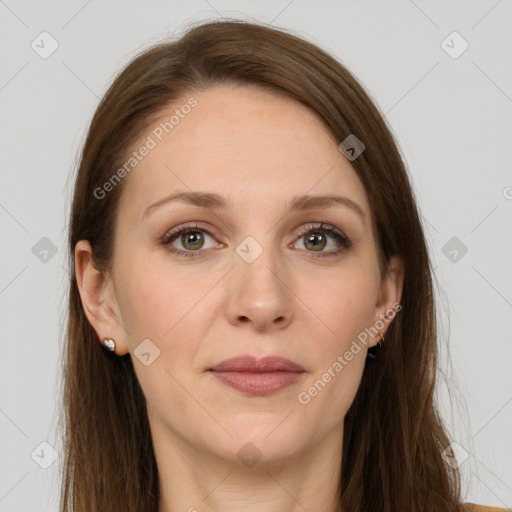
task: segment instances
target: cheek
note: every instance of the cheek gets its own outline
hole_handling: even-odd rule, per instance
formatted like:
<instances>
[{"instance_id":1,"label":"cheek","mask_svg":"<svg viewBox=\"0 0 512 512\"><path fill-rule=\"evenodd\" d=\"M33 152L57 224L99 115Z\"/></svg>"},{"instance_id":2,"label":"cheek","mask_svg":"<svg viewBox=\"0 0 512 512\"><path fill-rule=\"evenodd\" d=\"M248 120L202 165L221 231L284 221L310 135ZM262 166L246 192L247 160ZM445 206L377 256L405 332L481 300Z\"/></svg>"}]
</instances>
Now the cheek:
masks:
<instances>
[{"instance_id":1,"label":"cheek","mask_svg":"<svg viewBox=\"0 0 512 512\"><path fill-rule=\"evenodd\" d=\"M352 339L365 329L371 326L377 300L378 284L377 279L372 272L361 269L352 269L346 268L341 270L335 275L329 275L320 280L316 279L315 286L317 293L310 295L308 303L321 321L328 328L329 338L334 344L338 350L342 349L346 344L350 345Z\"/></svg>"},{"instance_id":2,"label":"cheek","mask_svg":"<svg viewBox=\"0 0 512 512\"><path fill-rule=\"evenodd\" d=\"M182 311L187 301L179 289L171 283L165 283L153 270L146 268L140 274L134 271L128 281L123 283L119 301L120 308L129 334L131 346L141 338L151 338L159 347L165 338L167 333L184 313Z\"/></svg>"},{"instance_id":3,"label":"cheek","mask_svg":"<svg viewBox=\"0 0 512 512\"><path fill-rule=\"evenodd\" d=\"M334 275L316 282L318 293L310 297L308 304L315 315L321 322L322 336L310 334L310 339L315 339L315 349L310 351L314 361L314 373L308 381L306 391L315 407L333 407L343 415L348 409L357 391L366 361L366 343L369 337L365 330L372 326L378 289L378 275L370 270L346 266Z\"/></svg>"},{"instance_id":4,"label":"cheek","mask_svg":"<svg viewBox=\"0 0 512 512\"><path fill-rule=\"evenodd\" d=\"M184 277L157 263L153 264L147 258L143 261L132 260L130 265L125 265L123 273L119 272L120 286L118 302L128 334L128 343L136 374L146 397L147 403L153 414L159 415L164 413L169 402L173 403L173 412L178 418L188 414L187 396L180 384L188 380L192 361L200 346L201 319L204 324L208 324L206 308L209 302L203 299L213 285L204 279L192 280L190 276ZM138 359L140 342L147 339L151 340L159 350L158 355L148 366Z\"/></svg>"},{"instance_id":5,"label":"cheek","mask_svg":"<svg viewBox=\"0 0 512 512\"><path fill-rule=\"evenodd\" d=\"M325 428L333 427L341 421L352 404L359 386L366 361L366 346L364 342L365 330L372 326L378 293L379 277L374 266L355 259L330 274L315 282L317 292L308 304L328 329L328 336L316 336L315 363L315 370L302 389L302 394L298 401L305 406L313 416L325 416Z\"/></svg>"},{"instance_id":6,"label":"cheek","mask_svg":"<svg viewBox=\"0 0 512 512\"><path fill-rule=\"evenodd\" d=\"M343 420L357 393L366 361L366 346L357 338L370 326L374 309L374 287L361 281L347 280L344 285L333 285L325 291L325 296L317 298L315 311L329 329L327 336L316 336L314 346L311 352L314 370L300 391L298 398L299 403L306 408L308 416L322 418L322 432L336 426Z\"/></svg>"},{"instance_id":7,"label":"cheek","mask_svg":"<svg viewBox=\"0 0 512 512\"><path fill-rule=\"evenodd\" d=\"M131 344L136 343L141 337L153 339L158 346L164 347L172 342L173 337L183 329L189 318L197 309L201 309L202 300L212 286L207 276L195 277L187 273L172 268L162 263L161 259L153 258L147 253L139 256L135 255L132 260L123 264L119 271L120 285L118 302L129 334Z\"/></svg>"}]
</instances>

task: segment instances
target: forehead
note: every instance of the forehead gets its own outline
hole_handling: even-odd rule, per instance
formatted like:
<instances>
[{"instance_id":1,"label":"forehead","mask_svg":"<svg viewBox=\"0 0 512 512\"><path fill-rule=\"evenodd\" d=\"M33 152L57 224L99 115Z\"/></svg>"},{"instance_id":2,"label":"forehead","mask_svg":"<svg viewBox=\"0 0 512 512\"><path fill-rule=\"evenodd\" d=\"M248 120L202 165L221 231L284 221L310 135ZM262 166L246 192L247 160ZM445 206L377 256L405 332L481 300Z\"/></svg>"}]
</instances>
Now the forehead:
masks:
<instances>
[{"instance_id":1,"label":"forehead","mask_svg":"<svg viewBox=\"0 0 512 512\"><path fill-rule=\"evenodd\" d=\"M163 110L140 139L134 150L144 144L151 147L127 176L120 207L142 212L150 203L176 191L198 191L217 192L229 197L232 204L246 209L259 201L268 204L282 205L288 197L308 194L317 195L338 192L356 201L369 213L369 207L363 185L349 162L338 149L338 143L317 114L293 99L254 87L215 87L186 95Z\"/></svg>"}]
</instances>

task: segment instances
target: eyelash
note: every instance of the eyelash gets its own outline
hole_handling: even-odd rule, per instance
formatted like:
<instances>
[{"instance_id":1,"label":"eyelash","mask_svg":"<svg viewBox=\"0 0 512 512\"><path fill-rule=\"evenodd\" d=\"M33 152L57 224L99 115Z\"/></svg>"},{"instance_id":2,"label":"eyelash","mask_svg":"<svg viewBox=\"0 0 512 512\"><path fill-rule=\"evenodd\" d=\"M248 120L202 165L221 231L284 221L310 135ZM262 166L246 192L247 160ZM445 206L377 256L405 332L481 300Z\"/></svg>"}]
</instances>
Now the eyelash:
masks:
<instances>
[{"instance_id":1,"label":"eyelash","mask_svg":"<svg viewBox=\"0 0 512 512\"><path fill-rule=\"evenodd\" d=\"M324 226L322 222L321 224L310 224L306 226L297 233L297 240L310 233L319 233L329 235L341 244L341 248L325 252L320 252L315 255L315 251L306 251L314 257L333 257L338 255L352 247L352 241L347 237L332 226ZM170 246L171 242L178 238L182 233L198 231L204 233L214 238L215 236L208 230L192 224L186 224L170 232L166 233L161 240L161 244L171 252L179 256L190 257L199 257L204 252L210 249L202 249L194 251L186 251Z\"/></svg>"}]
</instances>

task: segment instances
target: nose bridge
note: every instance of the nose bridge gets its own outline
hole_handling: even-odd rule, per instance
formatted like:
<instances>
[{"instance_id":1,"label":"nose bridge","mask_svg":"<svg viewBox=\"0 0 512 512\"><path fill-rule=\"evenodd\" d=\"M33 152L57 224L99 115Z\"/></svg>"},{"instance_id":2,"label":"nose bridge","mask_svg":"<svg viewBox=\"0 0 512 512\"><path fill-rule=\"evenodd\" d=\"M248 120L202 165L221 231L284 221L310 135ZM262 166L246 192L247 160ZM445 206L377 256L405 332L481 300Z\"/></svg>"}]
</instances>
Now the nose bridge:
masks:
<instances>
[{"instance_id":1,"label":"nose bridge","mask_svg":"<svg viewBox=\"0 0 512 512\"><path fill-rule=\"evenodd\" d=\"M251 321L257 329L265 329L274 322L284 325L291 319L291 301L290 292L286 284L286 278L283 274L282 259L270 234L261 231L257 234L248 236L237 245L234 271L231 276L231 291L227 311L231 322Z\"/></svg>"},{"instance_id":2,"label":"nose bridge","mask_svg":"<svg viewBox=\"0 0 512 512\"><path fill-rule=\"evenodd\" d=\"M279 282L278 276L281 268L281 256L279 253L279 249L274 242L271 235L262 230L258 234L246 236L236 247L236 252L238 257L236 264L239 270L245 277L248 280L256 279L256 282L267 286L277 280Z\"/></svg>"}]
</instances>

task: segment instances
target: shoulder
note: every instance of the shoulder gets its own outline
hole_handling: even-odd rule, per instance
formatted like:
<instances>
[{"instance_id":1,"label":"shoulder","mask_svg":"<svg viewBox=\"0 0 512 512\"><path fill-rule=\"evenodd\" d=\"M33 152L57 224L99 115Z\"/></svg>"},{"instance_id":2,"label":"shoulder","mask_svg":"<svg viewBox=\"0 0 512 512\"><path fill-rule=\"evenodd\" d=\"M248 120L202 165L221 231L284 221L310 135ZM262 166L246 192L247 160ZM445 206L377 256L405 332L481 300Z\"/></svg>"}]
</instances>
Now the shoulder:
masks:
<instances>
[{"instance_id":1,"label":"shoulder","mask_svg":"<svg viewBox=\"0 0 512 512\"><path fill-rule=\"evenodd\" d=\"M478 505L471 503L465 503L464 506L464 511L467 512L507 512L508 509L492 507L482 505Z\"/></svg>"}]
</instances>

